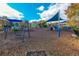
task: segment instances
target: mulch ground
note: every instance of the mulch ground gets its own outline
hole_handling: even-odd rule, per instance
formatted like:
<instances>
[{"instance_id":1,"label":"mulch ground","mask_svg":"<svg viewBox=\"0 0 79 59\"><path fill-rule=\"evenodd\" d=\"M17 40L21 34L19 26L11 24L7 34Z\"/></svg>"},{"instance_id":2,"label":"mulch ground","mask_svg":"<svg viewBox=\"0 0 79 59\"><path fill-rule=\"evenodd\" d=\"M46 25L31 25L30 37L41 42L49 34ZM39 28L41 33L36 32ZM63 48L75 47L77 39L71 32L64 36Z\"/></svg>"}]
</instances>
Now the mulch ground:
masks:
<instances>
[{"instance_id":1,"label":"mulch ground","mask_svg":"<svg viewBox=\"0 0 79 59\"><path fill-rule=\"evenodd\" d=\"M43 51L45 52L47 56L75 56L75 55L79 56L79 38L72 37L73 32L69 31L62 31L61 33L61 37L59 38L57 38L56 33L55 31L51 31L51 32L44 29L39 29L41 30L32 31L30 32L31 36L32 37L28 38L27 33L26 33L24 41L20 38L17 39L14 34L10 33L8 34L7 39L4 39L4 34L2 33L0 33L0 55L7 56L26 56L28 52L33 51L31 52L38 51L36 52Z\"/></svg>"}]
</instances>

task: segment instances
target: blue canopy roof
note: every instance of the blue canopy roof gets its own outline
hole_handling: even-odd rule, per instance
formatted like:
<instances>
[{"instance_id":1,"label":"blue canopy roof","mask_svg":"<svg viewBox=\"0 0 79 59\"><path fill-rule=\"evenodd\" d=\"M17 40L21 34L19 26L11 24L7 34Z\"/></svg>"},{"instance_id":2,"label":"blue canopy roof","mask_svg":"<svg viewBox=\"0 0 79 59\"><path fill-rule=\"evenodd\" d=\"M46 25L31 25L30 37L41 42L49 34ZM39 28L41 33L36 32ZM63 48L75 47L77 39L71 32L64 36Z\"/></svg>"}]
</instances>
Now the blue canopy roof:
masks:
<instances>
[{"instance_id":1,"label":"blue canopy roof","mask_svg":"<svg viewBox=\"0 0 79 59\"><path fill-rule=\"evenodd\" d=\"M6 19L10 22L22 22L22 20L12 19Z\"/></svg>"},{"instance_id":2,"label":"blue canopy roof","mask_svg":"<svg viewBox=\"0 0 79 59\"><path fill-rule=\"evenodd\" d=\"M51 18L52 19L47 20L47 22L56 21L58 21L59 17L59 12L56 12L58 13ZM60 18L60 20L64 20L62 19Z\"/></svg>"}]
</instances>

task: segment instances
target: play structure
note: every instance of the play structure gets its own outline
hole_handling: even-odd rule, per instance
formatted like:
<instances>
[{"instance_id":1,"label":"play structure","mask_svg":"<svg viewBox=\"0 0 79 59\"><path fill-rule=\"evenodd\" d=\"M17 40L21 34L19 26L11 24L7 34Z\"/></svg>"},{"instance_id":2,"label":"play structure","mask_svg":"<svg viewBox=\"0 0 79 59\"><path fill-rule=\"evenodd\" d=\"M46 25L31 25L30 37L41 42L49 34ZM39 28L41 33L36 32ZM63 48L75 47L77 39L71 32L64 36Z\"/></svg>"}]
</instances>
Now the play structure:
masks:
<instances>
[{"instance_id":1,"label":"play structure","mask_svg":"<svg viewBox=\"0 0 79 59\"><path fill-rule=\"evenodd\" d=\"M60 38L61 31L60 20L64 20L62 19L61 19L59 14L60 12L59 11L55 14L57 15L55 15L50 19L46 22L58 21L58 22L55 26L51 26L51 28L54 28L57 34L57 37Z\"/></svg>"},{"instance_id":2,"label":"play structure","mask_svg":"<svg viewBox=\"0 0 79 59\"><path fill-rule=\"evenodd\" d=\"M42 22L39 24L39 23L32 23L30 24L29 21L18 20L18 19L9 19L9 18L6 18L4 17L4 19L6 19L6 20L4 20L3 25L2 25L3 31L5 33L5 37L4 37L5 40L7 38L8 32L13 32L16 37L22 37L23 40L25 38L26 31L28 33L28 36L30 38L30 27L32 28L39 28L40 27L40 28L48 28L49 27L50 30L52 31L54 29L56 31L57 37L60 38L61 35L62 27L63 27L64 30L66 30L66 31L68 30L71 29L70 27L67 26L67 25L61 26L67 22L67 20L63 19L60 17L60 11L57 12L52 18L42 23ZM47 25L48 22L53 22L53 21L57 21L57 23L54 26L51 25L51 26L49 26ZM42 25L41 27L40 25ZM43 26L43 25L45 25ZM30 26L31 25L31 26ZM46 26L47 25L47 26Z\"/></svg>"},{"instance_id":3,"label":"play structure","mask_svg":"<svg viewBox=\"0 0 79 59\"><path fill-rule=\"evenodd\" d=\"M50 30L55 30L58 38L60 38L61 34L62 29L63 30L67 31L73 29L67 24L68 20L64 19L63 20L60 16L60 11L58 11L51 19L47 20L47 22L51 22L50 23L55 21L55 24L50 26L49 25Z\"/></svg>"},{"instance_id":4,"label":"play structure","mask_svg":"<svg viewBox=\"0 0 79 59\"><path fill-rule=\"evenodd\" d=\"M25 36L26 31L28 34L28 39L30 37L29 24L29 22L27 21L18 20L14 19L7 19L4 23L3 28L3 32L5 33L4 37L5 35L4 39L6 39L8 35L8 33L11 33L9 32L14 33L15 37L19 37L23 39L24 42ZM21 25L21 23L22 23L22 24ZM24 23L24 24L23 25L23 23ZM26 25L28 26L25 26Z\"/></svg>"}]
</instances>

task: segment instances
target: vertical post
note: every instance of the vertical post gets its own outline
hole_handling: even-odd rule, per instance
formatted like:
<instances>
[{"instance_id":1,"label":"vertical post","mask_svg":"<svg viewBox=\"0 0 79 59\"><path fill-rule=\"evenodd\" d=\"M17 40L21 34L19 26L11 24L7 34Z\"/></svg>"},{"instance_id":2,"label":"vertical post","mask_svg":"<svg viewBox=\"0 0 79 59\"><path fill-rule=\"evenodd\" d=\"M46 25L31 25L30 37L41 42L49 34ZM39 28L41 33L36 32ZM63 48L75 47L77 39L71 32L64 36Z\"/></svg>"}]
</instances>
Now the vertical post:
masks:
<instances>
[{"instance_id":1,"label":"vertical post","mask_svg":"<svg viewBox=\"0 0 79 59\"><path fill-rule=\"evenodd\" d=\"M7 35L7 27L4 27L4 38L6 41Z\"/></svg>"},{"instance_id":2,"label":"vertical post","mask_svg":"<svg viewBox=\"0 0 79 59\"><path fill-rule=\"evenodd\" d=\"M61 35L60 31L61 33L60 24L60 10L59 8L59 12L58 23L58 39L60 39L60 33Z\"/></svg>"},{"instance_id":3,"label":"vertical post","mask_svg":"<svg viewBox=\"0 0 79 59\"><path fill-rule=\"evenodd\" d=\"M8 38L7 37L7 32L8 28L7 23L7 16L3 16L2 19L2 20L6 20L6 23L5 21L3 26L5 27L3 28L4 34L4 39Z\"/></svg>"},{"instance_id":4,"label":"vertical post","mask_svg":"<svg viewBox=\"0 0 79 59\"><path fill-rule=\"evenodd\" d=\"M28 36L30 39L30 26L29 28L30 25L28 21Z\"/></svg>"},{"instance_id":5,"label":"vertical post","mask_svg":"<svg viewBox=\"0 0 79 59\"><path fill-rule=\"evenodd\" d=\"M30 38L30 32L29 21L27 21L28 33L28 38Z\"/></svg>"}]
</instances>

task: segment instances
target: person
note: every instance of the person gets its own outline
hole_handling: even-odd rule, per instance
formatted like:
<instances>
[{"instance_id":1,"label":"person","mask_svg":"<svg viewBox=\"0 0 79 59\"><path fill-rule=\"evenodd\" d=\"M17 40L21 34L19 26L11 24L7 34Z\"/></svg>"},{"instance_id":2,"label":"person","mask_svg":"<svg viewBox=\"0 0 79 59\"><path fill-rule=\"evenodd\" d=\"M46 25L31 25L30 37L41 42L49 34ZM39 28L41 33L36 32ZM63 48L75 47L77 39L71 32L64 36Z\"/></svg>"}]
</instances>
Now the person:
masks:
<instances>
[{"instance_id":1,"label":"person","mask_svg":"<svg viewBox=\"0 0 79 59\"><path fill-rule=\"evenodd\" d=\"M52 25L50 25L49 28L50 31L54 30L53 29Z\"/></svg>"},{"instance_id":2,"label":"person","mask_svg":"<svg viewBox=\"0 0 79 59\"><path fill-rule=\"evenodd\" d=\"M4 22L3 29L4 35L4 39L8 38L7 37L8 25L5 23Z\"/></svg>"},{"instance_id":3,"label":"person","mask_svg":"<svg viewBox=\"0 0 79 59\"><path fill-rule=\"evenodd\" d=\"M7 30L8 26L5 22L3 26L3 31L6 32L7 32Z\"/></svg>"},{"instance_id":4,"label":"person","mask_svg":"<svg viewBox=\"0 0 79 59\"><path fill-rule=\"evenodd\" d=\"M52 25L50 28L51 32L53 29Z\"/></svg>"}]
</instances>

